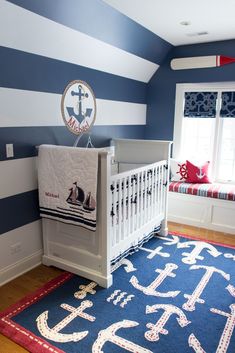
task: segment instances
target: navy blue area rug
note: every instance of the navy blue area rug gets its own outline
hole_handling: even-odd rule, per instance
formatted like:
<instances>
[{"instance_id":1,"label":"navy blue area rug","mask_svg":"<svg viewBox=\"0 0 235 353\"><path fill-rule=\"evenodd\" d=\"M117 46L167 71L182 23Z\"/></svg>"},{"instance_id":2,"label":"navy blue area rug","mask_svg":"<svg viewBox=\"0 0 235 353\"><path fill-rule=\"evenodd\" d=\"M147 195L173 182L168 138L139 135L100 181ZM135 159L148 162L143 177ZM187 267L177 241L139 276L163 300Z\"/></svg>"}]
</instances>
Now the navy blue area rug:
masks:
<instances>
[{"instance_id":1,"label":"navy blue area rug","mask_svg":"<svg viewBox=\"0 0 235 353\"><path fill-rule=\"evenodd\" d=\"M0 314L0 332L24 347L31 353L120 353L124 352L147 353L235 353L235 248L205 242L172 233L165 238L153 238L137 252L116 265L113 285L107 289L99 287L96 283L69 273L64 273L34 293Z\"/></svg>"}]
</instances>

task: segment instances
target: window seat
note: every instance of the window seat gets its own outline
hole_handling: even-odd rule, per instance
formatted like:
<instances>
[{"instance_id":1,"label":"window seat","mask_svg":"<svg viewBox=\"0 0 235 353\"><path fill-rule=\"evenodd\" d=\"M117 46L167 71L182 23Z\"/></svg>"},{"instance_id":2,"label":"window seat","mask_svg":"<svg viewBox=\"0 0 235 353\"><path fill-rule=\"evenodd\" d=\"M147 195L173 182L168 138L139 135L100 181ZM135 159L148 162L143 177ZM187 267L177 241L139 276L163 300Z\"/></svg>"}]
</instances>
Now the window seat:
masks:
<instances>
[{"instance_id":1,"label":"window seat","mask_svg":"<svg viewBox=\"0 0 235 353\"><path fill-rule=\"evenodd\" d=\"M205 197L208 197L221 199L226 200L235 201L235 185L227 184L216 183L208 184L202 184L196 183L196 184L181 182L177 182L171 181L169 187L169 191L173 192L177 192L185 194L194 195Z\"/></svg>"},{"instance_id":2,"label":"window seat","mask_svg":"<svg viewBox=\"0 0 235 353\"><path fill-rule=\"evenodd\" d=\"M217 183L209 184L193 184L182 182L170 182L169 187L169 194L168 217L169 221L185 224L208 229L234 234L235 234L235 201L235 185L221 184Z\"/></svg>"}]
</instances>

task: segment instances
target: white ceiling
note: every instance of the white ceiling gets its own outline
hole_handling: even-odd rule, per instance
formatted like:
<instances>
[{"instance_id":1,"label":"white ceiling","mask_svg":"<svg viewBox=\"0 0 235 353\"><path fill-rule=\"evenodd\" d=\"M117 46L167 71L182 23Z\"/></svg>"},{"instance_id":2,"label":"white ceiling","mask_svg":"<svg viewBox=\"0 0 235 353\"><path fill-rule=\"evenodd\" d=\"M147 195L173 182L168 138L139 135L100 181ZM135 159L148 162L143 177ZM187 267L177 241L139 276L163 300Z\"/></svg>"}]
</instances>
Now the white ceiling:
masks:
<instances>
[{"instance_id":1,"label":"white ceiling","mask_svg":"<svg viewBox=\"0 0 235 353\"><path fill-rule=\"evenodd\" d=\"M221 40L235 39L235 0L102 0L105 2L148 29L175 46L179 45L209 42ZM187 26L179 24L183 21L190 21L191 24ZM208 34L200 35L196 34L202 32L208 32Z\"/></svg>"}]
</instances>

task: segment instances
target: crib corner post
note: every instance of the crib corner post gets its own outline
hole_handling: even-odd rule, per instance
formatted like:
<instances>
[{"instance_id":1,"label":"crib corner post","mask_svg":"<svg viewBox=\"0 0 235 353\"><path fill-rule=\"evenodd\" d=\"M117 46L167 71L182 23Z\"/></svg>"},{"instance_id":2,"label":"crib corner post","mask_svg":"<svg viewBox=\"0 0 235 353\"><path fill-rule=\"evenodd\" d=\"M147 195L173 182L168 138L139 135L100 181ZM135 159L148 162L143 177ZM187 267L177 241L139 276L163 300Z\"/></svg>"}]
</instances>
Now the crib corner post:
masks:
<instances>
[{"instance_id":1,"label":"crib corner post","mask_svg":"<svg viewBox=\"0 0 235 353\"><path fill-rule=\"evenodd\" d=\"M111 272L111 246L110 221L110 188L111 166L111 154L106 152L105 152L100 155L100 174L101 172L100 179L101 183L100 188L101 198L100 203L101 213L100 236L100 247L101 263L101 267L102 277L104 278L104 282L102 285L107 288L112 285L113 279Z\"/></svg>"},{"instance_id":2,"label":"crib corner post","mask_svg":"<svg viewBox=\"0 0 235 353\"><path fill-rule=\"evenodd\" d=\"M161 228L159 233L160 235L165 237L166 236L168 235L168 227L167 218L165 218L161 223Z\"/></svg>"},{"instance_id":3,"label":"crib corner post","mask_svg":"<svg viewBox=\"0 0 235 353\"><path fill-rule=\"evenodd\" d=\"M166 188L165 192L164 209L164 218L161 223L161 227L160 234L162 236L167 236L168 234L168 200L169 188L170 170L170 156L172 143L170 140L167 145L166 154L167 159L166 160L164 178L164 184Z\"/></svg>"}]
</instances>

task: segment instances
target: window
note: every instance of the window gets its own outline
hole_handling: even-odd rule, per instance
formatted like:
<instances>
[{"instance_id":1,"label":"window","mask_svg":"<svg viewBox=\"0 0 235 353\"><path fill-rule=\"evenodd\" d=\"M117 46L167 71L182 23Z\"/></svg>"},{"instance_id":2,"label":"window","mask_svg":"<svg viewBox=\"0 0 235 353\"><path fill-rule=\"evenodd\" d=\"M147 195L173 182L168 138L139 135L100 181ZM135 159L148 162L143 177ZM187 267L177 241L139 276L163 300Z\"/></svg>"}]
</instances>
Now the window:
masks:
<instances>
[{"instance_id":1,"label":"window","mask_svg":"<svg viewBox=\"0 0 235 353\"><path fill-rule=\"evenodd\" d=\"M235 84L225 84L213 85L200 84L190 85L178 84L176 92L175 122L174 127L174 158L178 158L184 160L188 159L195 163L199 163L207 160L211 161L211 172L213 180L219 182L235 183Z\"/></svg>"}]
</instances>

